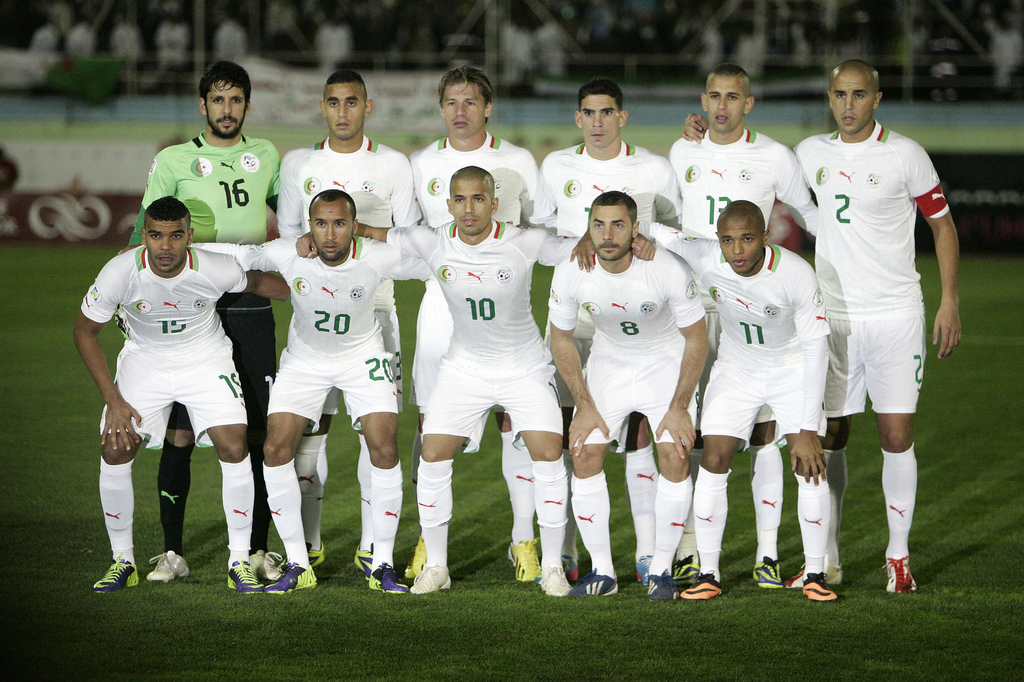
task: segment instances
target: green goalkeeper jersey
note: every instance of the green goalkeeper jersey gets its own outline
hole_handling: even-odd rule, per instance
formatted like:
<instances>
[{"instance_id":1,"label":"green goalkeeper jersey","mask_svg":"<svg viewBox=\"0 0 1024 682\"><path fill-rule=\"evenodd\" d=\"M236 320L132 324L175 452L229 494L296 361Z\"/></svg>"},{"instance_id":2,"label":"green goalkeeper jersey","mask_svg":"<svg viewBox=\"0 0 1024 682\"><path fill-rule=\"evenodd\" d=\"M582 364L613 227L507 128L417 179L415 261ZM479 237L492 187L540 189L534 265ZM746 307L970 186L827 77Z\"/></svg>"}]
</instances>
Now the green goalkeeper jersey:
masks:
<instances>
[{"instance_id":1,"label":"green goalkeeper jersey","mask_svg":"<svg viewBox=\"0 0 1024 682\"><path fill-rule=\"evenodd\" d=\"M266 140L242 136L238 143L230 147L218 147L207 144L203 133L188 142L168 147L158 153L151 168L139 217L130 240L132 245L141 243L141 229L145 208L156 199L166 196L175 196L189 208L195 242L219 242L239 244L260 244L267 240L266 206L275 210L279 186L280 155L273 144Z\"/></svg>"}]
</instances>

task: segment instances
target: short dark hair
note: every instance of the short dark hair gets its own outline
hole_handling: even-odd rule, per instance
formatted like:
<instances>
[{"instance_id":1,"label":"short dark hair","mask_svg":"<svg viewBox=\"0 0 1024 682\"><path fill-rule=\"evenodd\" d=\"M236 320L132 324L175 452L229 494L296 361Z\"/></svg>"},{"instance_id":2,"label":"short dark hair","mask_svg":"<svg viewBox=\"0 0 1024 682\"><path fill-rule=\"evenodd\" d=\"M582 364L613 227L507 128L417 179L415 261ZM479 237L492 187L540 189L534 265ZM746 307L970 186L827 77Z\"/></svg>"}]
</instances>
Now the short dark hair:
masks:
<instances>
[{"instance_id":1,"label":"short dark hair","mask_svg":"<svg viewBox=\"0 0 1024 682\"><path fill-rule=\"evenodd\" d=\"M764 215L759 207L755 204L746 200L737 200L728 204L724 210L720 213L717 223L719 226L731 220L746 220L752 223L757 230L763 233L766 227Z\"/></svg>"},{"instance_id":2,"label":"short dark hair","mask_svg":"<svg viewBox=\"0 0 1024 682\"><path fill-rule=\"evenodd\" d=\"M876 93L880 90L878 70L870 64L862 60L856 59L851 59L843 62L837 66L830 72L829 83L829 88L831 91L833 80L846 71L853 71L861 74L867 77L870 85Z\"/></svg>"},{"instance_id":3,"label":"short dark hair","mask_svg":"<svg viewBox=\"0 0 1024 682\"><path fill-rule=\"evenodd\" d=\"M583 100L588 96L595 95L607 95L614 99L616 107L621 111L623 107L623 94L621 89L618 84L611 79L606 77L595 77L579 88L578 95L578 109L581 109Z\"/></svg>"},{"instance_id":4,"label":"short dark hair","mask_svg":"<svg viewBox=\"0 0 1024 682\"><path fill-rule=\"evenodd\" d=\"M350 210L352 219L356 220L356 207L353 199L348 193L337 189L327 189L315 195L309 206L309 217L311 220L314 207L321 203L333 203L342 200L346 202Z\"/></svg>"},{"instance_id":5,"label":"short dark hair","mask_svg":"<svg viewBox=\"0 0 1024 682\"><path fill-rule=\"evenodd\" d=\"M600 207L625 206L631 222L636 222L638 213L637 205L634 199L624 192L618 191L609 191L603 193L596 197L591 206L591 211L596 207Z\"/></svg>"},{"instance_id":6,"label":"short dark hair","mask_svg":"<svg viewBox=\"0 0 1024 682\"><path fill-rule=\"evenodd\" d=\"M251 84L249 76L244 68L233 62L227 61L218 61L209 65L203 74L199 82L199 93L201 98L205 100L210 92L215 89L227 89L233 87L238 87L243 91L246 104L250 101L251 89Z\"/></svg>"},{"instance_id":7,"label":"short dark hair","mask_svg":"<svg viewBox=\"0 0 1024 682\"><path fill-rule=\"evenodd\" d=\"M166 196L153 201L145 210L144 216L151 221L169 222L180 221L184 221L186 229L189 227L191 217L187 206L180 200L172 196Z\"/></svg>"},{"instance_id":8,"label":"short dark hair","mask_svg":"<svg viewBox=\"0 0 1024 682\"><path fill-rule=\"evenodd\" d=\"M325 93L327 87L336 84L340 84L355 83L359 85L363 94L364 100L368 98L365 82L359 73L353 70L346 69L342 69L333 72L328 78L325 84Z\"/></svg>"},{"instance_id":9,"label":"short dark hair","mask_svg":"<svg viewBox=\"0 0 1024 682\"><path fill-rule=\"evenodd\" d=\"M740 78L746 96L750 96L750 77L743 67L733 63L722 63L713 68L709 73L705 82L705 93L713 77L720 77L730 78L735 77Z\"/></svg>"},{"instance_id":10,"label":"short dark hair","mask_svg":"<svg viewBox=\"0 0 1024 682\"><path fill-rule=\"evenodd\" d=\"M479 69L469 66L462 66L448 70L440 80L438 88L439 104L443 105L446 87L463 83L475 85L484 101L485 106L493 102L493 87L486 74Z\"/></svg>"},{"instance_id":11,"label":"short dark hair","mask_svg":"<svg viewBox=\"0 0 1024 682\"><path fill-rule=\"evenodd\" d=\"M478 180L483 181L493 200L495 193L495 182L493 177L489 171L477 166L467 166L457 171L452 175L449 186L450 192L457 181L469 181Z\"/></svg>"}]
</instances>

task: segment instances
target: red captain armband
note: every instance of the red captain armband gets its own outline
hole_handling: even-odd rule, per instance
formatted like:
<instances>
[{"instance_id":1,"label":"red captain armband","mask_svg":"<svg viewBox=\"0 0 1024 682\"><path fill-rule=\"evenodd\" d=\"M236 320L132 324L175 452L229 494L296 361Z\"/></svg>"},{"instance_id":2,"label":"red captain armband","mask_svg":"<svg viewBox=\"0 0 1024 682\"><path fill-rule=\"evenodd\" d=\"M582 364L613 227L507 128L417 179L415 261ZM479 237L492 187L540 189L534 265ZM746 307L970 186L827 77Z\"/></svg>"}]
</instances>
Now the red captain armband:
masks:
<instances>
[{"instance_id":1,"label":"red captain armband","mask_svg":"<svg viewBox=\"0 0 1024 682\"><path fill-rule=\"evenodd\" d=\"M936 187L922 195L915 198L917 204L925 217L933 217L947 209L948 205L940 184Z\"/></svg>"}]
</instances>

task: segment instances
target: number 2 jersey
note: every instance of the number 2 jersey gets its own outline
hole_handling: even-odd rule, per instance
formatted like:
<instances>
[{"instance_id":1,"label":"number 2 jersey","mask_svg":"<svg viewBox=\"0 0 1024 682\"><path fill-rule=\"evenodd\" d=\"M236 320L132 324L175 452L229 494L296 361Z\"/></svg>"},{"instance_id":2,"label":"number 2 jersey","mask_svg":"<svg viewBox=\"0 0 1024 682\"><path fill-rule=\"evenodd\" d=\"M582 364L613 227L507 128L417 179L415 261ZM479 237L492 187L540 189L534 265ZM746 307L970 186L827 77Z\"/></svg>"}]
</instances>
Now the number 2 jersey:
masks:
<instances>
[{"instance_id":1,"label":"number 2 jersey","mask_svg":"<svg viewBox=\"0 0 1024 682\"><path fill-rule=\"evenodd\" d=\"M818 202L820 220L816 246L816 268L829 314L836 319L864 320L915 317L924 314L920 277L915 268L915 225L917 207L928 217L942 217L949 210L931 160L922 147L910 139L886 129L876 121L872 134L866 141L846 144L837 134L812 136L797 145L796 153Z\"/></svg>"},{"instance_id":2,"label":"number 2 jersey","mask_svg":"<svg viewBox=\"0 0 1024 682\"><path fill-rule=\"evenodd\" d=\"M151 271L148 248L141 248L116 256L105 265L83 300L81 310L86 317L102 324L110 320L119 304L127 317L128 335L124 348L129 351L141 350L162 356L175 363L187 362L205 357L215 352L231 352L231 343L225 335L216 311L216 302L224 293L241 293L247 286L247 277L237 260L227 255L203 251L188 247L184 271L172 278L159 277Z\"/></svg>"},{"instance_id":3,"label":"number 2 jersey","mask_svg":"<svg viewBox=\"0 0 1024 682\"><path fill-rule=\"evenodd\" d=\"M530 288L534 264L555 265L568 259L577 241L558 237L543 229L518 229L510 224L493 221L487 236L479 245L468 245L459 238L456 223L439 230L424 227L396 228L387 232L388 243L397 246L403 253L415 255L424 260L438 282L453 317L454 331L446 357L494 369L510 369L535 366L538 361L551 362L551 357L541 338L531 307Z\"/></svg>"}]
</instances>

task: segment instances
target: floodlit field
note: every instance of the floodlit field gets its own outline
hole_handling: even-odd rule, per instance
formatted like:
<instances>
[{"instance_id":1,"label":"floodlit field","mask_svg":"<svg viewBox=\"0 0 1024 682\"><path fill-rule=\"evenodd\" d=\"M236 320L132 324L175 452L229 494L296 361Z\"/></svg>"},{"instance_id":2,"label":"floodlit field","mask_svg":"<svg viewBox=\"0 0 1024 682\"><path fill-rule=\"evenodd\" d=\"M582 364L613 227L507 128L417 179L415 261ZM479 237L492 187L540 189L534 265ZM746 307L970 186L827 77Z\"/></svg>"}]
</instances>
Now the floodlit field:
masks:
<instances>
[{"instance_id":1,"label":"floodlit field","mask_svg":"<svg viewBox=\"0 0 1024 682\"><path fill-rule=\"evenodd\" d=\"M613 548L622 585L618 596L570 602L544 596L536 585L517 583L505 554L511 519L499 459L500 441L491 427L480 453L457 458L450 556L453 581L451 592L421 597L371 594L351 562L359 533L355 435L339 421L329 444L330 464L323 523L328 559L318 570L318 588L284 596L237 595L225 586L226 532L220 501L220 473L212 450L196 451L184 539L192 576L166 585L147 582L116 594L93 594L91 587L111 563L98 497L100 397L71 343L72 326L82 295L112 251L94 246L5 246L0 328L3 423L0 445L0 519L7 569L3 592L5 677L71 679L566 679L1019 679L1024 641L1024 529L1021 381L1024 358L1024 322L1018 258L971 257L962 262L961 311L965 332L963 345L946 361L929 357L915 436L920 468L919 495L911 547L917 595L885 594L885 519L880 480L881 458L871 416L858 416L849 448L849 485L843 528L845 583L837 588L843 600L829 605L807 603L797 591L759 591L751 581L755 544L747 458L738 455L730 487L731 510L723 554L724 595L711 603L650 603L633 577L633 533L624 495L622 458L611 456L608 465L613 507ZM162 551L156 488L157 454L146 451L136 461L135 552L145 574L145 559ZM801 566L794 479L787 477L787 503L779 541L785 576ZM398 283L408 392L420 283ZM395 560L403 568L417 537L414 491L408 480ZM938 276L934 257L919 260L930 313L937 306ZM537 267L534 286L535 314L542 321L550 269ZM401 417L400 444L407 473L415 412ZM112 327L102 336L112 362L121 339ZM278 339L283 346L290 310L278 306ZM273 530L271 547L282 549Z\"/></svg>"}]
</instances>

